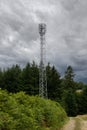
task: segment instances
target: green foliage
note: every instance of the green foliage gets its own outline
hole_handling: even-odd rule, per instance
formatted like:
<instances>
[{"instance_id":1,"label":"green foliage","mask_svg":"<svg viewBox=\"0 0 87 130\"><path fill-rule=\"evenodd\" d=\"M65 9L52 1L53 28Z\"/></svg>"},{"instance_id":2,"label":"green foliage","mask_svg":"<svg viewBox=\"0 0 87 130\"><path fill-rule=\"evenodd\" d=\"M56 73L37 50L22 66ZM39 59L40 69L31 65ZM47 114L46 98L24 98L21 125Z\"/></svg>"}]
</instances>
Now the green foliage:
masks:
<instances>
[{"instance_id":1,"label":"green foliage","mask_svg":"<svg viewBox=\"0 0 87 130\"><path fill-rule=\"evenodd\" d=\"M87 106L87 87L86 84L84 88L81 92L77 93L79 92L76 92L76 100L78 108L78 113L76 114L87 114L87 108L86 110Z\"/></svg>"},{"instance_id":2,"label":"green foliage","mask_svg":"<svg viewBox=\"0 0 87 130\"><path fill-rule=\"evenodd\" d=\"M52 100L46 100L41 98L37 96L29 96L24 93L25 92L21 92L14 94L9 94L5 91L4 90L0 90L0 130L34 130L47 130L45 129L49 128L49 130L55 130L62 127L62 126L65 122L67 118L66 114L62 107L61 107L59 103L51 101Z\"/></svg>"},{"instance_id":3,"label":"green foliage","mask_svg":"<svg viewBox=\"0 0 87 130\"><path fill-rule=\"evenodd\" d=\"M71 66L68 66L66 72L65 70L65 74L63 82L64 82L63 85L64 85L64 89L68 90L66 89L72 89L72 91L75 91L75 87L74 78L75 75L73 70Z\"/></svg>"},{"instance_id":4,"label":"green foliage","mask_svg":"<svg viewBox=\"0 0 87 130\"><path fill-rule=\"evenodd\" d=\"M21 77L21 70L19 66L17 65L14 66L13 64L12 68L9 68L3 72L3 80L2 78L3 82L2 80L3 84L1 86L2 89L6 89L10 92L16 92L20 91L20 87L21 79L20 81Z\"/></svg>"},{"instance_id":5,"label":"green foliage","mask_svg":"<svg viewBox=\"0 0 87 130\"><path fill-rule=\"evenodd\" d=\"M0 87L3 89L5 89L9 91L10 92L15 93L21 91L25 91L27 94L32 95L37 95L39 90L38 91L39 81L39 71L38 67L35 63L34 61L32 64L27 63L27 64L23 69L19 68L21 67L17 65L14 65L10 68L6 69L8 70L1 71L0 69Z\"/></svg>"},{"instance_id":6,"label":"green foliage","mask_svg":"<svg viewBox=\"0 0 87 130\"><path fill-rule=\"evenodd\" d=\"M83 113L87 113L87 87L86 85L84 90L83 90L81 98L82 102L81 105L82 103L82 111Z\"/></svg>"},{"instance_id":7,"label":"green foliage","mask_svg":"<svg viewBox=\"0 0 87 130\"><path fill-rule=\"evenodd\" d=\"M63 99L62 100L62 104L66 111L69 117L70 116L76 116L77 114L77 108L76 97L72 90L73 89L69 89L69 90L64 92Z\"/></svg>"},{"instance_id":8,"label":"green foliage","mask_svg":"<svg viewBox=\"0 0 87 130\"><path fill-rule=\"evenodd\" d=\"M82 109L83 109L83 104L82 99L83 91L79 93L77 91L76 94L76 100L78 109L77 114L82 115L80 114L84 114L84 113Z\"/></svg>"},{"instance_id":9,"label":"green foliage","mask_svg":"<svg viewBox=\"0 0 87 130\"><path fill-rule=\"evenodd\" d=\"M3 129L7 130L11 130L14 129L13 118L7 113L0 111L0 130L5 130Z\"/></svg>"},{"instance_id":10,"label":"green foliage","mask_svg":"<svg viewBox=\"0 0 87 130\"><path fill-rule=\"evenodd\" d=\"M68 66L66 71L65 74L65 79L70 80L68 81L73 81L73 79L75 75L71 66Z\"/></svg>"},{"instance_id":11,"label":"green foliage","mask_svg":"<svg viewBox=\"0 0 87 130\"><path fill-rule=\"evenodd\" d=\"M48 64L47 69L47 85L48 93L48 97L53 100L58 101L61 99L61 90L60 85L61 81L60 78L60 74L59 74L54 66L52 67L51 68L50 64Z\"/></svg>"},{"instance_id":12,"label":"green foliage","mask_svg":"<svg viewBox=\"0 0 87 130\"><path fill-rule=\"evenodd\" d=\"M83 114L87 113L87 109L86 111L87 105L87 90L86 92L87 85L86 85L83 83L79 82L79 83L74 81L74 77L75 75L72 67L70 66L68 66L66 70L63 78L61 78L60 74L56 69L53 65L52 67L48 62L47 68L46 66L47 78L47 84L48 98L50 99L61 103L65 109L67 113L67 114L72 116L78 114ZM7 69L3 71L0 69L0 88L9 92L16 93L22 91L29 95L38 95L39 93L39 67L33 62L32 64L28 63L26 65L24 68L20 68L20 66L18 65L14 65L10 68L7 68ZM8 104L9 112L11 108L9 107L14 107L16 111L17 110L19 109L15 108L16 104L15 98L14 97L14 101L11 96L10 96L8 101L7 101L9 105ZM5 93L3 100L3 102L7 100L6 94ZM14 105L10 105L12 101L13 102L14 102ZM41 111L43 110L37 110L39 116L39 111L43 112ZM41 114L40 117L38 120L43 117L41 116ZM72 91L72 93L69 93L69 91ZM0 106L4 104L2 103L1 103ZM81 92L82 93L77 93L77 92ZM83 106L83 102L84 104L84 109ZM75 111L77 112L75 113L74 111ZM19 93L18 96L19 98ZM16 97L17 99L17 94ZM22 117L25 118L27 117ZM69 95L69 99L68 97ZM76 109L74 110L72 109Z\"/></svg>"}]
</instances>

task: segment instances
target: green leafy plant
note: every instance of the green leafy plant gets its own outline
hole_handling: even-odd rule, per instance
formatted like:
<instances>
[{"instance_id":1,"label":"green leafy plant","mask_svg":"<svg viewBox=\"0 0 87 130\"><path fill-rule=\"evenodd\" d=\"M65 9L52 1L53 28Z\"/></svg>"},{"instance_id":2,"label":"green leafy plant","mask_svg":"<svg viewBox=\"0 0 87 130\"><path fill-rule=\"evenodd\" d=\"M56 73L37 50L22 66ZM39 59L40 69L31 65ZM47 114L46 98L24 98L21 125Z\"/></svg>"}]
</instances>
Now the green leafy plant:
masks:
<instances>
[{"instance_id":1,"label":"green leafy plant","mask_svg":"<svg viewBox=\"0 0 87 130\"><path fill-rule=\"evenodd\" d=\"M25 92L21 92L14 94L9 94L8 92L1 90L0 91L0 130L4 130L2 129L9 130L52 130L50 129L55 130L62 127L62 126L65 122L67 118L67 116L65 112L62 107L61 107L59 103L49 100L43 99L37 96L29 96L24 93Z\"/></svg>"}]
</instances>

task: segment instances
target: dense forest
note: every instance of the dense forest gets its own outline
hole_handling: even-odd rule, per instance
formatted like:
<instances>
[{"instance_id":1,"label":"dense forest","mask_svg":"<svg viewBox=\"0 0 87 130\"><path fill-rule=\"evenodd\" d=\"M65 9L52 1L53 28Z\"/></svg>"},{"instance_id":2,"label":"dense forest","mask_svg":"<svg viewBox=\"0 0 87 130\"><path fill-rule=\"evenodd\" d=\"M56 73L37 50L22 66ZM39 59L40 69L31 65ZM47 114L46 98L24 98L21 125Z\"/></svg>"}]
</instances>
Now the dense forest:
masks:
<instances>
[{"instance_id":1,"label":"dense forest","mask_svg":"<svg viewBox=\"0 0 87 130\"><path fill-rule=\"evenodd\" d=\"M75 116L79 114L86 114L87 112L87 85L86 85L83 83L74 81L74 78L75 74L72 67L70 66L67 67L65 73L63 77L62 77L58 71L55 67L56 66L51 66L48 62L48 64L46 67L47 76L47 80L48 98L50 99L60 103L63 107L69 116ZM11 93L16 93L22 91L31 96L32 95L38 95L39 91L39 69L38 64L37 66L35 62L31 63L33 64L27 63L27 65L23 68L22 68L18 65L13 65L12 67L2 70L0 68L0 87L2 90L6 90Z\"/></svg>"}]
</instances>

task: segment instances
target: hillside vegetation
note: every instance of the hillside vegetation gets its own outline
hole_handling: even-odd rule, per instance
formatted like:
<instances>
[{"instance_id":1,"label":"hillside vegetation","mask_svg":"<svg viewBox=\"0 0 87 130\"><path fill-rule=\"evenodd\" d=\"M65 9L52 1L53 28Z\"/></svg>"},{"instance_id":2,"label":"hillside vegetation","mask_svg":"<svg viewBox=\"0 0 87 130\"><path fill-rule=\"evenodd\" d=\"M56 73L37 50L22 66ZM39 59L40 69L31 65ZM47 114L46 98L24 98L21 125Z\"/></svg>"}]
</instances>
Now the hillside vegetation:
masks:
<instances>
[{"instance_id":1,"label":"hillside vegetation","mask_svg":"<svg viewBox=\"0 0 87 130\"><path fill-rule=\"evenodd\" d=\"M75 116L83 114L87 114L87 84L81 83L82 82L77 82L73 79L75 79L75 74L73 69L72 66L68 66L64 74L64 76L61 76L57 69L56 70L55 66L51 66L48 62L48 65L46 66L47 84L48 99L50 99L60 103L65 110L68 116ZM13 65L12 67L5 69L4 70L0 69L0 87L2 90L6 90L11 93L16 93L22 91L29 95L34 96L39 94L39 66L34 62L32 63L27 63L25 67L24 65L24 68L22 68L18 65Z\"/></svg>"},{"instance_id":2,"label":"hillside vegetation","mask_svg":"<svg viewBox=\"0 0 87 130\"><path fill-rule=\"evenodd\" d=\"M61 107L59 103L49 100L43 99L37 96L31 96L27 95L23 92L21 92L14 94L10 94L6 91L4 90L0 90L0 130L57 130L61 128L64 124L67 119L67 115L66 114L62 107Z\"/></svg>"}]
</instances>

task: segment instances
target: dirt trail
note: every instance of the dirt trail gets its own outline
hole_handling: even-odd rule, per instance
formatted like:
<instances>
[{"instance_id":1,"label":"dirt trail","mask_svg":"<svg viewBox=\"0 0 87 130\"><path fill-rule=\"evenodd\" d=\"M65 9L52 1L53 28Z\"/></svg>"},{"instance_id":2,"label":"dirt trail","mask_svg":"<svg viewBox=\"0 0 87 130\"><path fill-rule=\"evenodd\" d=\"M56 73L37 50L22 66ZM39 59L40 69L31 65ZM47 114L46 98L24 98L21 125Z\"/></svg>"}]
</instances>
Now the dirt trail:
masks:
<instances>
[{"instance_id":1,"label":"dirt trail","mask_svg":"<svg viewBox=\"0 0 87 130\"><path fill-rule=\"evenodd\" d=\"M87 115L82 115L84 116L71 117L69 121L61 130L87 130Z\"/></svg>"},{"instance_id":2,"label":"dirt trail","mask_svg":"<svg viewBox=\"0 0 87 130\"><path fill-rule=\"evenodd\" d=\"M61 130L74 130L75 126L75 120L71 117L69 121Z\"/></svg>"},{"instance_id":3,"label":"dirt trail","mask_svg":"<svg viewBox=\"0 0 87 130\"><path fill-rule=\"evenodd\" d=\"M80 130L87 130L87 121L84 121L82 127L82 129Z\"/></svg>"},{"instance_id":4,"label":"dirt trail","mask_svg":"<svg viewBox=\"0 0 87 130\"><path fill-rule=\"evenodd\" d=\"M87 130L87 115L82 115L84 116L78 116L79 120L80 118L81 124L81 130Z\"/></svg>"}]
</instances>

